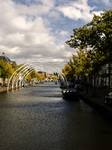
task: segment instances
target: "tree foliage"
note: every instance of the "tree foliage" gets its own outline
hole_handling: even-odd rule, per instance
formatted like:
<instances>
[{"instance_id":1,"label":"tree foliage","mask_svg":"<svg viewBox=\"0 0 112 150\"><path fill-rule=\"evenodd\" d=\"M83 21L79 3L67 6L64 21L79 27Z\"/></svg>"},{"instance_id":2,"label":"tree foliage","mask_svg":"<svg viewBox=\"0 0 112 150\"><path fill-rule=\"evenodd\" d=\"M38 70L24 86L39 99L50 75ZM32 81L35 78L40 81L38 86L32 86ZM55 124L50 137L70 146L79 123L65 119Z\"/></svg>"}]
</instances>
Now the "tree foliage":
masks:
<instances>
[{"instance_id":1,"label":"tree foliage","mask_svg":"<svg viewBox=\"0 0 112 150\"><path fill-rule=\"evenodd\" d=\"M11 64L9 64L9 63L2 60L0 60L0 77L4 79L5 81L5 79L10 77L14 71L13 70Z\"/></svg>"},{"instance_id":2,"label":"tree foliage","mask_svg":"<svg viewBox=\"0 0 112 150\"><path fill-rule=\"evenodd\" d=\"M12 68L15 70L17 70L18 66L16 62L14 60L12 63Z\"/></svg>"},{"instance_id":3,"label":"tree foliage","mask_svg":"<svg viewBox=\"0 0 112 150\"><path fill-rule=\"evenodd\" d=\"M66 42L70 47L77 48L78 48L80 45L82 49L83 48L85 47L90 49L91 48L94 53L98 53L101 56L103 56L101 61L106 60L111 61L112 53L112 10L104 10L102 14L99 16L94 15L92 21L82 27L73 29L73 35L71 35L71 39L70 40Z\"/></svg>"},{"instance_id":4,"label":"tree foliage","mask_svg":"<svg viewBox=\"0 0 112 150\"><path fill-rule=\"evenodd\" d=\"M104 10L103 13L100 14L100 16L94 15L94 16L91 22L88 23L82 27L73 29L73 35L71 35L71 39L65 42L69 45L69 46L76 49L78 48L77 55L73 55L71 60L66 65L63 71L67 76L71 75L71 73L72 73L79 76L82 75L88 75L88 74L90 71L92 75L96 76L100 69L104 64L112 62L112 20L112 9L110 10ZM69 68L69 71L67 73L67 68Z\"/></svg>"},{"instance_id":5,"label":"tree foliage","mask_svg":"<svg viewBox=\"0 0 112 150\"><path fill-rule=\"evenodd\" d=\"M30 75L31 75L31 78L37 78L37 74L35 70L33 70Z\"/></svg>"},{"instance_id":6,"label":"tree foliage","mask_svg":"<svg viewBox=\"0 0 112 150\"><path fill-rule=\"evenodd\" d=\"M77 51L77 54L76 55L72 55L72 57L69 61L65 66L63 70L62 70L65 76L69 79L71 79L75 77L76 76L82 77L80 76L82 75L88 75L90 71L91 71L93 66L91 62L92 61L90 57L89 58L89 54L87 50L88 49L83 49L79 48Z\"/></svg>"},{"instance_id":7,"label":"tree foliage","mask_svg":"<svg viewBox=\"0 0 112 150\"><path fill-rule=\"evenodd\" d=\"M41 80L42 79L40 74L37 72L37 80Z\"/></svg>"}]
</instances>

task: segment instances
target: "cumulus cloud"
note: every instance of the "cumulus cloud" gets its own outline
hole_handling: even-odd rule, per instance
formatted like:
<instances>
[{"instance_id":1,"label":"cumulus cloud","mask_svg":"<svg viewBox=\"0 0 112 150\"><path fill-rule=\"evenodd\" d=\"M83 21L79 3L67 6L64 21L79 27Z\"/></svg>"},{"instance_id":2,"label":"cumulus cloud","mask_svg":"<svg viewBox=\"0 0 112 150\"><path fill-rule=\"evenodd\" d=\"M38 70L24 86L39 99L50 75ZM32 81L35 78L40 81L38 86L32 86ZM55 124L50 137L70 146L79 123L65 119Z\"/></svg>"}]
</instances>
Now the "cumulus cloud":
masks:
<instances>
[{"instance_id":1,"label":"cumulus cloud","mask_svg":"<svg viewBox=\"0 0 112 150\"><path fill-rule=\"evenodd\" d=\"M0 24L1 22L0 31L1 31L0 34L0 44L2 44L6 45L10 47L12 46L12 48L18 46L21 48L19 49L23 48L23 51L27 49L24 49L25 45L26 47L29 46L29 47L36 46L45 45L52 41L54 41L55 37L51 36L50 33L50 28L45 27L44 22L42 17L36 17L35 20L30 20L32 19L27 20L27 18L24 14L22 17L21 12L19 13L18 9L16 12L16 5L11 1L3 2L2 1L2 6L0 10L2 12L5 10L7 12L2 15L1 17ZM21 51L22 50L18 51L21 52ZM16 47L15 50L16 52ZM2 13L0 13L1 15ZM6 10L7 8L7 11Z\"/></svg>"},{"instance_id":2,"label":"cumulus cloud","mask_svg":"<svg viewBox=\"0 0 112 150\"><path fill-rule=\"evenodd\" d=\"M103 13L103 11L93 11L92 14L94 14L98 16L101 16L101 13Z\"/></svg>"},{"instance_id":3,"label":"cumulus cloud","mask_svg":"<svg viewBox=\"0 0 112 150\"><path fill-rule=\"evenodd\" d=\"M70 28L68 23L70 23L65 19L68 18L76 21L80 19L87 22L88 21L92 18L93 14L93 12L98 14L100 12L98 11L94 11L95 7L90 7L87 0L76 0L78 1L68 0L20 0L22 1L16 0L0 0L0 53L5 52L8 57L20 63L23 63L33 61L43 61L55 63L59 63L63 64L73 55L71 54L76 52L75 51L67 45L66 46L65 42L70 34L68 29ZM63 14L65 16L62 16L62 12Z\"/></svg>"},{"instance_id":4,"label":"cumulus cloud","mask_svg":"<svg viewBox=\"0 0 112 150\"><path fill-rule=\"evenodd\" d=\"M42 4L34 5L35 4L29 5L29 6L18 3L14 3L14 2L10 0L5 0L7 1L0 1L1 5L0 6L0 17L0 22L1 26L0 27L0 49L1 53L4 52L10 57L17 60L18 62L23 61L23 62L28 60L29 61L38 59L39 60L50 61L56 63L57 60L58 64L60 62L64 62L65 58L67 58L68 57L65 44L56 45L55 43L56 37L51 33L52 28L48 27L50 23L49 24L49 19L44 19L41 15L48 13L53 6L54 6L54 2L52 1L51 3L51 1L47 3L45 0L41 0ZM59 14L56 10L52 15L49 12L49 16L52 17L57 15L58 20L60 18ZM59 33L63 36L69 33L67 31L63 31ZM6 13L1 13L4 12Z\"/></svg>"},{"instance_id":5,"label":"cumulus cloud","mask_svg":"<svg viewBox=\"0 0 112 150\"><path fill-rule=\"evenodd\" d=\"M61 31L60 34L62 36L68 35L68 31Z\"/></svg>"},{"instance_id":6,"label":"cumulus cloud","mask_svg":"<svg viewBox=\"0 0 112 150\"><path fill-rule=\"evenodd\" d=\"M88 0L77 0L79 1L70 2L68 6L68 4L66 5L57 7L57 10L63 13L64 16L70 18L68 19L76 20L76 21L80 19L85 21L86 22L90 21L91 19L92 21L93 13L93 11L96 7L95 6L91 7L88 5ZM94 13L98 13L97 14L100 12L94 11Z\"/></svg>"}]
</instances>

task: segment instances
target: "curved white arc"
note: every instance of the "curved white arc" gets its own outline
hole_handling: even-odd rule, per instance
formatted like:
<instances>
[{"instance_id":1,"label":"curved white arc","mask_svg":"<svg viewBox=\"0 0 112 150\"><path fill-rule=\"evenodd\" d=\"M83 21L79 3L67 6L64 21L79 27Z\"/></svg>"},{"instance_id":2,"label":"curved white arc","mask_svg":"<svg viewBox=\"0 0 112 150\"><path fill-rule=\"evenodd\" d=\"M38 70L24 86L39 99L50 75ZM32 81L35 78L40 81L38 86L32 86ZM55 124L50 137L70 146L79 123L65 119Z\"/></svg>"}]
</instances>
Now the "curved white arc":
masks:
<instances>
[{"instance_id":1,"label":"curved white arc","mask_svg":"<svg viewBox=\"0 0 112 150\"><path fill-rule=\"evenodd\" d=\"M63 79L66 83L66 86L68 86L68 82L65 76L61 70L57 67L56 66L51 64L52 63L46 63L48 64L52 65L51 66L56 68L57 69L59 70L57 71L59 74L59 71Z\"/></svg>"},{"instance_id":2,"label":"curved white arc","mask_svg":"<svg viewBox=\"0 0 112 150\"><path fill-rule=\"evenodd\" d=\"M29 74L31 74L32 71L33 73L33 69L31 70L30 71L27 75L26 73L25 76L24 75L23 80L26 79Z\"/></svg>"},{"instance_id":3,"label":"curved white arc","mask_svg":"<svg viewBox=\"0 0 112 150\"><path fill-rule=\"evenodd\" d=\"M22 77L22 73L23 74L29 69L31 69L29 68L34 66L31 65L29 66L24 67L21 71L20 69L20 71L16 76L13 81L13 84L17 78L21 75Z\"/></svg>"},{"instance_id":4,"label":"curved white arc","mask_svg":"<svg viewBox=\"0 0 112 150\"><path fill-rule=\"evenodd\" d=\"M22 79L25 73L26 75L26 71L28 73L30 71L26 70L26 66L22 71L22 72L17 75L19 76L19 74L22 76ZM31 70L29 69L33 68L34 71L34 68L32 67L30 67L27 69ZM17 85L18 81L18 80L17 78L16 85ZM16 79L15 79L13 83L15 83L15 81Z\"/></svg>"},{"instance_id":5,"label":"curved white arc","mask_svg":"<svg viewBox=\"0 0 112 150\"><path fill-rule=\"evenodd\" d=\"M59 68L52 64L48 62L46 63L49 64L54 70L54 66L55 68L62 78L66 85L67 86L68 86L68 82L65 76L61 70ZM48 67L46 64L42 65L41 62L34 62L36 63L40 63L45 69L46 65ZM54 71L53 69L52 71Z\"/></svg>"},{"instance_id":6,"label":"curved white arc","mask_svg":"<svg viewBox=\"0 0 112 150\"><path fill-rule=\"evenodd\" d=\"M61 76L63 81L65 82L65 80L61 73L58 71L57 71L60 76ZM54 72L55 71L54 67L53 69L49 69ZM47 68L45 67L47 66L43 65L44 68ZM67 83L66 86L68 86Z\"/></svg>"},{"instance_id":7,"label":"curved white arc","mask_svg":"<svg viewBox=\"0 0 112 150\"><path fill-rule=\"evenodd\" d=\"M18 71L23 67L28 64L25 64L20 67L13 73L8 82L8 86L9 85L11 80L15 74L16 72L17 74L17 70Z\"/></svg>"},{"instance_id":8,"label":"curved white arc","mask_svg":"<svg viewBox=\"0 0 112 150\"><path fill-rule=\"evenodd\" d=\"M21 81L22 83L21 82L22 86L24 81L30 73L34 71L34 68L30 69L32 70L26 72L23 77L23 80ZM25 78L25 76L26 76L26 77Z\"/></svg>"},{"instance_id":9,"label":"curved white arc","mask_svg":"<svg viewBox=\"0 0 112 150\"><path fill-rule=\"evenodd\" d=\"M22 77L21 82L25 79L26 79L29 74L34 70L35 70L35 66L32 64L27 63L25 64L24 64L17 69L12 75L9 80L8 83L7 90L9 87L9 85L12 81L12 87L16 81L16 86L17 84L19 79L18 78L20 74ZM48 67L53 69L51 70L56 72L59 73L59 74L62 78L63 83L67 86L68 86L68 83L66 78L62 71L56 66L48 62L45 64L44 62L44 66L41 62L34 62L39 65L37 66L40 67L42 69L47 68L48 70Z\"/></svg>"},{"instance_id":10,"label":"curved white arc","mask_svg":"<svg viewBox=\"0 0 112 150\"><path fill-rule=\"evenodd\" d=\"M19 73L20 75L20 71L21 72L27 68L29 69L32 65L33 66L32 64L28 64L29 63L25 64L24 64L21 66L13 73L8 82L7 90L8 92L10 82L12 79L12 88L13 90L14 83L16 79L18 76ZM19 69L24 68L21 70ZM30 67L28 66L30 65Z\"/></svg>"}]
</instances>

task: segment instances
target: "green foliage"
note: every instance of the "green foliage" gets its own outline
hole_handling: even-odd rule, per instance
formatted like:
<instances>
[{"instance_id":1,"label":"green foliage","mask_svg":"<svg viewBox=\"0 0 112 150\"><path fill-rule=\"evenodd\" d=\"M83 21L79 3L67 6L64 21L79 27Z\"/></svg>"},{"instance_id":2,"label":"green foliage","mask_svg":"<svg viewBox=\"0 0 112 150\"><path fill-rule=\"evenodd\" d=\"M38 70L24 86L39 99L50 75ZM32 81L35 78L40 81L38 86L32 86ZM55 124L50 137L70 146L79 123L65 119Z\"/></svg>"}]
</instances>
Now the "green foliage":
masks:
<instances>
[{"instance_id":1,"label":"green foliage","mask_svg":"<svg viewBox=\"0 0 112 150\"><path fill-rule=\"evenodd\" d=\"M64 69L62 69L63 74L67 77L68 80L71 80L73 78L74 74L74 70L72 69L72 65L71 67L68 61L67 65L66 63Z\"/></svg>"},{"instance_id":2,"label":"green foliage","mask_svg":"<svg viewBox=\"0 0 112 150\"><path fill-rule=\"evenodd\" d=\"M89 54L87 50L88 49L83 49L79 48L78 52L77 50L77 55L73 55L71 59L69 61L65 66L63 70L62 70L65 76L69 79L71 79L75 77L76 76L82 77L80 76L83 75L88 75L91 70L92 70L92 66L91 59L89 56Z\"/></svg>"},{"instance_id":3,"label":"green foliage","mask_svg":"<svg viewBox=\"0 0 112 150\"><path fill-rule=\"evenodd\" d=\"M37 78L37 74L35 70L33 70L30 75L31 75L31 78Z\"/></svg>"},{"instance_id":4,"label":"green foliage","mask_svg":"<svg viewBox=\"0 0 112 150\"><path fill-rule=\"evenodd\" d=\"M92 75L96 76L102 66L103 65L109 62L112 62L112 20L112 9L110 10L104 10L103 13L100 14L100 16L94 15L92 21L82 27L73 29L73 35L71 35L71 39L65 42L71 47L74 48L78 48L77 55L73 55L72 58L65 67L63 71L66 76L72 75L70 74L72 73L77 76L84 75L88 75L89 72L91 72L91 76ZM69 64L69 68L68 66Z\"/></svg>"},{"instance_id":5,"label":"green foliage","mask_svg":"<svg viewBox=\"0 0 112 150\"><path fill-rule=\"evenodd\" d=\"M57 80L57 76L52 76L52 78L50 79Z\"/></svg>"},{"instance_id":6,"label":"green foliage","mask_svg":"<svg viewBox=\"0 0 112 150\"><path fill-rule=\"evenodd\" d=\"M40 74L37 72L37 80L41 80L42 79Z\"/></svg>"},{"instance_id":7,"label":"green foliage","mask_svg":"<svg viewBox=\"0 0 112 150\"><path fill-rule=\"evenodd\" d=\"M71 38L70 40L66 42L70 47L77 48L80 46L81 48L88 47L90 48L91 47L94 52L100 54L101 58L105 61L106 60L111 61L112 53L112 10L104 10L102 14L101 12L101 16L96 16L95 14L91 22L87 24L82 27L73 29L74 32L72 36L71 34ZM102 57L103 56L105 57Z\"/></svg>"},{"instance_id":8,"label":"green foliage","mask_svg":"<svg viewBox=\"0 0 112 150\"><path fill-rule=\"evenodd\" d=\"M0 77L4 79L5 81L6 78L10 78L13 72L13 70L11 64L9 64L9 63L2 60L0 60Z\"/></svg>"},{"instance_id":9,"label":"green foliage","mask_svg":"<svg viewBox=\"0 0 112 150\"><path fill-rule=\"evenodd\" d=\"M26 79L29 80L31 80L31 75L29 74Z\"/></svg>"},{"instance_id":10,"label":"green foliage","mask_svg":"<svg viewBox=\"0 0 112 150\"><path fill-rule=\"evenodd\" d=\"M46 75L42 75L42 78L43 80L46 79Z\"/></svg>"},{"instance_id":11,"label":"green foliage","mask_svg":"<svg viewBox=\"0 0 112 150\"><path fill-rule=\"evenodd\" d=\"M12 68L14 68L14 70L17 70L18 66L16 62L14 60L12 63Z\"/></svg>"}]
</instances>

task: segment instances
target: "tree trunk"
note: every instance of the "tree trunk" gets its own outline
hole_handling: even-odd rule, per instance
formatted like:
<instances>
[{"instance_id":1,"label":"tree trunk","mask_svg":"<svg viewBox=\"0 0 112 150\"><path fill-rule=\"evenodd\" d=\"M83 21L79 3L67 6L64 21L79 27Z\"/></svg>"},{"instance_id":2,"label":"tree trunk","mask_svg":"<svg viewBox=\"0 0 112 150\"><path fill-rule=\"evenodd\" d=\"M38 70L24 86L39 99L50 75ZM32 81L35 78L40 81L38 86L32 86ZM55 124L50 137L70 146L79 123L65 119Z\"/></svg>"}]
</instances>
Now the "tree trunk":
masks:
<instances>
[{"instance_id":1,"label":"tree trunk","mask_svg":"<svg viewBox=\"0 0 112 150\"><path fill-rule=\"evenodd\" d=\"M5 83L5 79L3 77L3 86Z\"/></svg>"},{"instance_id":2,"label":"tree trunk","mask_svg":"<svg viewBox=\"0 0 112 150\"><path fill-rule=\"evenodd\" d=\"M94 72L94 87L93 96L97 95L96 94L96 77Z\"/></svg>"},{"instance_id":3,"label":"tree trunk","mask_svg":"<svg viewBox=\"0 0 112 150\"><path fill-rule=\"evenodd\" d=\"M109 90L110 88L110 62L109 64Z\"/></svg>"},{"instance_id":4,"label":"tree trunk","mask_svg":"<svg viewBox=\"0 0 112 150\"><path fill-rule=\"evenodd\" d=\"M88 86L87 79L87 75L85 79L86 79L86 94L88 94Z\"/></svg>"}]
</instances>

